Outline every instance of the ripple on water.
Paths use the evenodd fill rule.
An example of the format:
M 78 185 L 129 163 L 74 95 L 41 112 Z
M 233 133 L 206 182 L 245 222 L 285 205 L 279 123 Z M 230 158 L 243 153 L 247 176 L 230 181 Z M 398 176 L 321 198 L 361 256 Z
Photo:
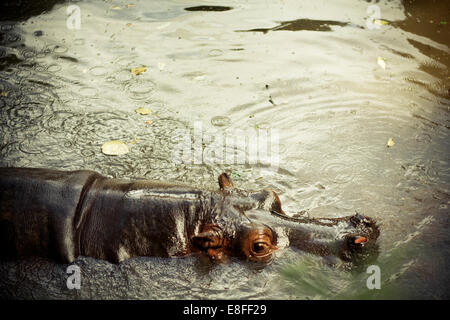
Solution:
M 155 83 L 151 81 L 147 80 L 141 80 L 135 79 L 137 80 L 131 81 L 125 86 L 127 91 L 128 91 L 132 94 L 131 98 L 135 100 L 142 100 L 148 98 L 148 97 L 153 91 L 155 87 Z
M 19 143 L 19 150 L 27 154 L 42 154 L 47 157 L 56 156 L 60 155 L 64 150 L 62 141 L 61 141 L 43 133 L 37 133 L 39 134 L 34 134 L 26 138 Z
M 13 29 L 14 28 L 14 24 L 4 24 L 2 25 L 1 26 L 1 31 L 9 31 Z
M 75 114 L 71 112 L 67 111 L 54 111 L 48 119 L 43 124 L 44 128 L 45 128 L 50 132 L 61 133 L 66 132 L 70 132 L 74 129 L 76 125 Z
M 351 164 L 347 163 L 337 162 L 327 163 L 320 170 L 323 174 L 323 179 L 327 180 L 333 183 L 340 184 L 344 184 L 352 181 L 355 177 L 355 173 L 353 168 Z
M 85 40 L 81 38 L 77 38 L 79 39 L 75 39 L 73 43 L 76 45 L 83 45 L 85 44 Z
M 229 126 L 231 123 L 231 119 L 227 116 L 216 116 L 211 119 L 211 124 L 217 127 L 222 127 Z
M 28 49 L 24 49 L 26 50 L 21 51 L 21 54 L 24 58 L 29 59 L 36 57 L 37 53 L 32 50 Z
M 114 62 L 114 65 L 122 66 L 123 67 L 127 67 L 135 64 L 135 59 L 139 57 L 136 55 L 128 55 L 126 56 L 121 56 L 117 58 Z
M 45 106 L 40 104 L 36 104 L 23 104 L 15 106 L 9 109 L 8 115 L 7 126 L 13 129 L 24 128 L 37 123 L 41 120 L 45 112 Z
M 133 76 L 131 72 L 130 71 L 128 71 L 124 70 L 120 71 L 107 78 L 107 81 L 112 82 L 118 81 L 121 82 L 125 82 L 131 80 Z
M 107 68 L 103 66 L 95 66 L 90 69 L 89 70 L 90 73 L 95 76 L 103 76 L 107 74 L 110 70 Z
M 57 45 L 52 44 L 54 45 L 49 44 L 44 48 L 44 52 L 64 53 L 68 51 L 68 50 L 65 46 Z
M 17 42 L 21 40 L 21 36 L 20 35 L 13 32 L 9 33 L 8 33 L 7 39 L 6 42 L 8 43 L 12 43 Z
M 98 96 L 98 92 L 97 89 L 90 87 L 83 87 L 78 91 L 79 93 L 79 94 L 85 97 L 93 98 Z
M 208 55 L 213 57 L 217 56 L 221 56 L 223 53 L 223 51 L 219 49 L 213 49 L 209 51 Z
M 48 72 L 54 73 L 58 72 L 62 69 L 60 65 L 56 64 L 52 64 L 48 66 L 47 69 Z

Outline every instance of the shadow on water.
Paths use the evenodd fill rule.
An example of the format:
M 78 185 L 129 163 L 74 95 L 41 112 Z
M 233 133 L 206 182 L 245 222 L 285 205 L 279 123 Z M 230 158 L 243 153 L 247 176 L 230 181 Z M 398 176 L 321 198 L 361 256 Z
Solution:
M 50 11 L 55 4 L 67 2 L 64 0 L 38 0 L 40 1 L 32 0 L 2 0 L 0 4 L 0 21 L 11 20 L 20 21 L 24 21 L 28 19 L 33 16 L 39 15 L 48 11 Z

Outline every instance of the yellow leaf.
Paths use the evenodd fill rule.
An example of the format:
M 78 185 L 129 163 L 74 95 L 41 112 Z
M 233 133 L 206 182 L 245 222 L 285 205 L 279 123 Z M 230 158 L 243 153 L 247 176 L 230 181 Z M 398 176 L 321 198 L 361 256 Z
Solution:
M 135 4 L 128 4 L 127 3 L 126 8 L 130 8 L 135 6 Z
M 373 24 L 380 25 L 388 25 L 389 23 L 388 21 L 381 19 L 374 19 L 373 22 Z
M 147 68 L 145 66 L 141 66 L 143 67 L 133 68 L 131 69 L 131 73 L 136 74 L 134 75 L 139 75 L 144 72 L 146 72 Z
M 152 124 L 152 121 L 151 120 L 147 120 L 144 122 L 148 125 Z
M 137 109 L 136 108 L 135 112 L 142 115 L 147 115 L 151 113 L 152 111 L 151 109 L 147 109 L 147 108 L 142 107 Z
M 392 137 L 390 137 L 386 145 L 388 147 L 392 147 L 395 143 Z
M 124 142 L 118 140 L 114 140 L 104 143 L 102 146 L 102 152 L 107 155 L 121 155 L 125 154 L 129 152 L 129 150 L 127 146 Z
M 127 23 L 126 25 L 127 27 L 131 27 L 132 25 L 132 23 Z
M 121 8 L 122 7 L 118 6 L 115 5 L 111 7 L 111 9 L 116 10 L 121 10 Z

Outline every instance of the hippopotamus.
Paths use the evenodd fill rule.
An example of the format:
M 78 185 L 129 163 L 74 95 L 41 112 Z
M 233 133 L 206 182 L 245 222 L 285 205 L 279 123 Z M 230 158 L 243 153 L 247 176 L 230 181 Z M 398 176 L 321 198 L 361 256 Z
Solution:
M 47 257 L 61 263 L 70 263 L 82 255 L 117 263 L 136 256 L 180 257 L 195 254 L 203 254 L 215 261 L 222 261 L 230 257 L 236 257 L 246 260 L 266 263 L 281 243 L 324 257 L 335 256 L 347 263 L 366 256 L 376 247 L 379 230 L 374 220 L 360 214 L 337 218 L 310 218 L 290 216 L 283 211 L 280 199 L 274 190 L 247 191 L 235 188 L 228 174 L 222 173 L 218 178 L 219 188 L 215 190 L 204 190 L 190 186 L 158 181 L 109 178 L 90 170 L 69 171 L 35 168 L 0 168 L 0 259 L 14 259 L 25 256 L 38 256 Z

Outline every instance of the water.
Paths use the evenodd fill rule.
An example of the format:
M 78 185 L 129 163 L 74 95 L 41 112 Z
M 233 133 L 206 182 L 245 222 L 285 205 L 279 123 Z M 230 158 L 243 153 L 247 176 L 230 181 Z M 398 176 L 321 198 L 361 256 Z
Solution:
M 75 261 L 82 269 L 82 290 L 69 291 L 65 286 L 67 266 L 36 258 L 1 265 L 2 274 L 10 274 L 1 280 L 9 295 L 17 295 L 27 298 L 60 298 L 241 299 L 348 299 L 449 298 L 450 128 L 449 1 L 289 1 L 210 1 L 194 4 L 189 1 L 141 1 L 110 1 L 44 2 L 18 16 L 12 5 L 3 14 L 0 29 L 0 165 L 94 170 L 111 177 L 144 178 L 177 181 L 215 189 L 217 175 L 224 171 L 232 172 L 235 184 L 242 188 L 255 189 L 270 187 L 276 189 L 286 211 L 292 214 L 303 210 L 310 216 L 343 216 L 358 211 L 377 219 L 381 226 L 380 254 L 374 263 L 381 268 L 381 290 L 367 290 L 365 269 L 349 272 L 331 268 L 319 258 L 291 249 L 279 250 L 273 263 L 262 270 L 256 270 L 251 264 L 237 261 L 215 266 L 195 257 L 177 259 L 137 258 L 118 265 L 83 257 Z M 221 156 L 215 155 L 200 164 L 174 162 L 173 151 L 179 144 L 176 133 L 194 132 L 196 124 L 218 136 L 232 135 L 240 129 L 262 130 L 279 133 L 278 171 L 274 172 L 265 166 L 217 163 Z M 113 157 L 101 154 L 101 145 L 111 139 L 126 142 L 131 152 L 123 156 Z M 69 4 L 80 7 L 81 23 L 79 30 L 67 28 Z M 378 6 L 381 16 L 377 28 L 369 28 L 366 21 L 373 13 L 372 5 Z M 139 75 L 131 74 L 130 69 L 146 65 L 147 71 Z M 141 106 L 153 111 L 145 117 L 133 111 Z M 390 137 L 396 143 L 391 147 L 385 147 Z

